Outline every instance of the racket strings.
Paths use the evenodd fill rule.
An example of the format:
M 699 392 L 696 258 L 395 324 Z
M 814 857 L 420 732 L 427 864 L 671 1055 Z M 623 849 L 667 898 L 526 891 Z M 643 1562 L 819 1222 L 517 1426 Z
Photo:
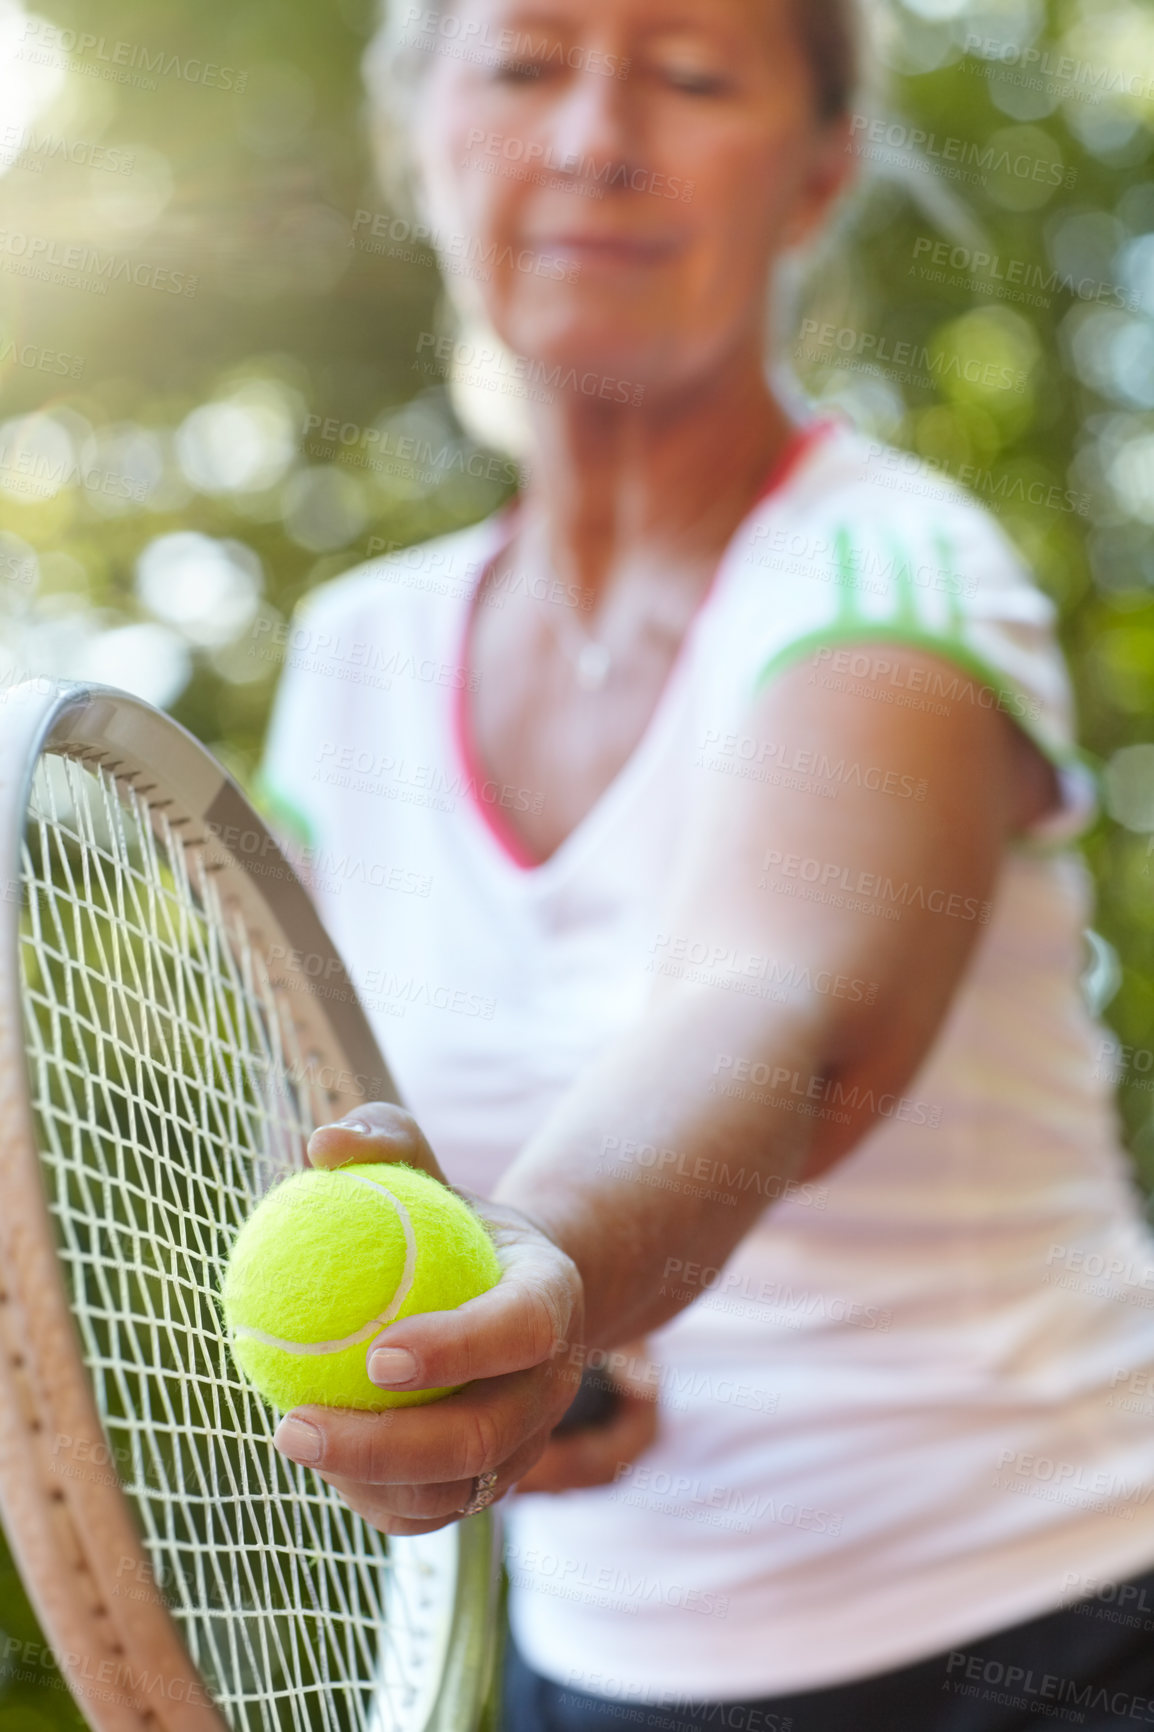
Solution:
M 325 1107 L 310 1091 L 311 1055 L 300 1050 L 293 1019 L 235 915 L 223 905 L 200 848 L 187 847 L 170 814 L 77 761 L 45 757 L 37 770 L 25 846 L 22 950 L 28 1055 L 51 1204 L 86 1360 L 119 1477 L 136 1510 L 155 1579 L 227 1721 L 242 1728 L 385 1732 L 406 1725 L 429 1632 L 419 1585 L 390 1568 L 384 1539 L 349 1513 L 329 1487 L 270 1448 L 273 1419 L 232 1366 L 216 1297 L 223 1260 L 234 1233 L 276 1175 L 302 1160 L 303 1143 Z M 126 1565 L 125 1593 L 142 1591 Z

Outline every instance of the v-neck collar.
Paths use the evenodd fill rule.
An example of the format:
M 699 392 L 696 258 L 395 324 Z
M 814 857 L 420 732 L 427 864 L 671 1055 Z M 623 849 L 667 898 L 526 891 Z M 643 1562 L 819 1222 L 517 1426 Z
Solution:
M 586 854 L 645 780 L 653 763 L 659 761 L 686 686 L 697 639 L 718 595 L 731 551 L 753 513 L 771 496 L 779 494 L 838 422 L 827 416 L 800 426 L 773 467 L 761 491 L 731 537 L 683 637 L 679 650 L 641 737 L 617 773 L 556 849 L 544 860 L 536 860 L 510 826 L 502 821 L 499 807 L 481 797 L 478 790 L 493 780 L 476 754 L 469 708 L 469 678 L 463 676 L 453 697 L 451 728 L 453 748 L 464 775 L 473 828 L 491 858 L 525 886 L 549 886 L 569 869 L 572 860 Z M 463 671 L 469 669 L 469 647 L 479 598 L 493 565 L 507 547 L 516 526 L 515 501 L 494 519 L 489 553 L 481 560 L 477 580 L 463 602 L 463 616 L 458 629 L 459 653 L 455 665 Z

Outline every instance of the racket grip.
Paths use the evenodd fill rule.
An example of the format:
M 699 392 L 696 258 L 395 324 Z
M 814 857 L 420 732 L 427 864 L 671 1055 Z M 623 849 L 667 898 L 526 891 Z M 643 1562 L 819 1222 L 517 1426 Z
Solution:
M 620 1391 L 610 1376 L 604 1371 L 585 1370 L 576 1396 L 554 1429 L 553 1436 L 565 1436 L 577 1431 L 607 1425 L 614 1416 L 620 1404 Z

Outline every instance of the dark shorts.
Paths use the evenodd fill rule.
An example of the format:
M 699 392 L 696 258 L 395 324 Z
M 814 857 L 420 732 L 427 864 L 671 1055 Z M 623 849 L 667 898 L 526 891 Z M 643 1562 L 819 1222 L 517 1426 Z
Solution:
M 1134 1732 L 1154 1725 L 1154 1570 L 1104 1599 L 1091 1599 L 976 1640 L 899 1670 L 833 1688 L 763 1699 L 646 1708 L 585 1694 L 541 1677 L 527 1667 L 510 1640 L 506 1659 L 502 1732 L 688 1732 L 701 1726 L 743 1732 L 1018 1732 L 1024 1728 L 1078 1728 L 1082 1732 Z

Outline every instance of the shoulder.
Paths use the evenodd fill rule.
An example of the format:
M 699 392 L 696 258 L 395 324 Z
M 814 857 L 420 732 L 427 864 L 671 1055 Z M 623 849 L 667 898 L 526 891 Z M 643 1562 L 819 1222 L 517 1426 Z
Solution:
M 780 607 L 788 594 L 789 609 L 815 629 L 822 621 L 879 625 L 888 622 L 931 631 L 955 630 L 989 616 L 1046 632 L 1056 624 L 1056 610 L 994 515 L 960 484 L 918 457 L 838 423 L 791 486 L 761 502 L 748 519 L 735 551 L 743 571 L 738 585 L 752 605 Z
M 733 546 L 726 605 L 718 610 L 717 676 L 743 700 L 793 664 L 806 661 L 818 683 L 857 678 L 861 668 L 884 667 L 889 647 L 925 653 L 934 702 L 993 704 L 1006 709 L 1047 754 L 1064 762 L 1074 750 L 1075 718 L 1072 688 L 1059 641 L 1057 610 L 993 515 L 956 482 L 919 459 L 839 425 L 786 487 L 759 504 Z M 925 693 L 915 702 L 912 688 L 891 695 L 904 709 L 925 709 Z

